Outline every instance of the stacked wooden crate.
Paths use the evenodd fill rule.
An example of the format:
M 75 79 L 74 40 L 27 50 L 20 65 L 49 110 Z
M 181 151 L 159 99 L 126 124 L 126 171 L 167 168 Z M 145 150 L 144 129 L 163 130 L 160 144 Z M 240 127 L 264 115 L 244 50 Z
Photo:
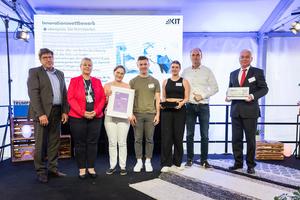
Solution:
M 284 159 L 283 150 L 284 152 L 284 147 L 283 143 L 275 141 L 257 141 L 256 144 L 256 159 L 259 160 L 282 160 Z
M 20 117 L 18 118 L 11 118 L 11 157 L 12 162 L 16 162 L 23 161 L 33 160 L 35 147 L 34 148 L 35 143 L 34 136 L 34 130 L 33 121 L 27 121 L 29 120 L 25 117 Z M 60 139 L 59 158 L 70 158 L 71 156 L 71 136 L 69 135 L 62 135 L 61 134 Z M 24 135 L 23 131 L 22 130 L 26 125 L 27 127 L 27 132 L 29 132 L 28 135 Z

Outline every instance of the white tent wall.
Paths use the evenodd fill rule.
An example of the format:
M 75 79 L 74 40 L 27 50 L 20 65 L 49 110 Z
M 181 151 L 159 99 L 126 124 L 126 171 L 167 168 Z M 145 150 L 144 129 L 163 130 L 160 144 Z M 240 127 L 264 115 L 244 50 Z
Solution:
M 27 93 L 27 88 L 26 84 L 28 73 L 28 69 L 35 66 L 34 59 L 34 40 L 31 39 L 29 43 L 19 40 L 13 39 L 13 33 L 9 33 L 9 51 L 10 55 L 11 75 L 12 83 L 11 81 L 12 93 L 12 100 L 28 100 Z M 1 45 L 0 50 L 0 67 L 1 65 L 0 72 L 1 74 L 0 85 L 3 85 L 5 87 L 1 87 L 1 92 L 6 98 L 0 98 L 0 105 L 4 104 L 8 105 L 8 70 L 7 63 L 6 42 L 5 33 L 0 34 L 0 40 L 5 42 Z
M 28 75 L 28 69 L 34 66 L 34 40 L 32 40 L 28 43 L 18 40 L 13 39 L 13 33 L 9 33 L 9 51 L 10 55 L 11 75 L 11 89 L 12 100 L 28 100 L 27 89 L 26 83 Z M 0 105 L 9 105 L 8 90 L 8 71 L 7 58 L 6 37 L 5 33 L 1 32 L 0 35 L 1 46 L 0 47 L 0 92 L 1 96 L 0 101 Z M 8 115 L 8 111 L 6 107 L 4 108 L 0 108 L 0 124 L 2 125 L 6 124 L 7 119 Z M 5 128 L 0 128 L 0 140 L 2 143 L 2 139 L 4 136 Z M 10 130 L 8 129 L 6 140 L 6 144 L 10 144 Z M 5 147 L 4 157 L 8 157 L 10 154 L 10 149 Z
M 267 59 L 266 79 L 269 86 L 269 92 L 266 98 L 265 105 L 273 105 L 277 104 L 286 105 L 296 105 L 300 98 L 300 89 L 299 85 L 300 81 L 299 77 L 300 71 L 300 58 L 299 54 L 300 42 L 300 38 L 298 37 L 293 38 L 289 37 L 278 37 L 274 38 L 270 38 L 268 42 Z M 296 122 L 296 117 L 298 113 L 298 108 L 294 106 L 292 107 L 266 107 L 265 120 L 267 122 Z M 283 141 L 295 141 L 296 135 L 296 125 L 285 126 L 287 125 L 265 125 L 265 138 L 267 139 Z

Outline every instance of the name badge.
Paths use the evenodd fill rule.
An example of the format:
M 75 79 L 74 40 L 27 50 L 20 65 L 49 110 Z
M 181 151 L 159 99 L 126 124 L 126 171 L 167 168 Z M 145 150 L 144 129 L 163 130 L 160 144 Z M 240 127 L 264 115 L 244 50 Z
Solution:
M 86 99 L 87 103 L 92 103 L 93 101 L 93 99 L 91 95 L 87 95 L 89 96 L 86 96 Z
M 252 77 L 248 79 L 249 83 L 251 83 L 256 81 L 255 77 Z
M 148 84 L 148 88 L 151 89 L 155 87 L 154 84 L 155 83 L 150 83 L 152 84 Z
M 182 83 L 176 83 L 176 86 L 181 87 L 182 87 Z

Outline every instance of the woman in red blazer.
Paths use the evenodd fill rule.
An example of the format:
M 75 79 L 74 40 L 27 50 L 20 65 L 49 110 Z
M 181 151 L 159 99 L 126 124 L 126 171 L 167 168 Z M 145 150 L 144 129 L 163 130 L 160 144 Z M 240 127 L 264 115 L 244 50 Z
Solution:
M 92 62 L 90 58 L 83 58 L 80 66 L 82 73 L 80 76 L 72 78 L 68 90 L 68 102 L 70 106 L 69 119 L 71 132 L 75 145 L 75 155 L 79 171 L 79 179 L 85 179 L 88 173 L 92 179 L 97 177 L 94 167 L 97 154 L 98 139 L 99 139 L 102 123 L 103 112 L 102 112 L 105 102 L 106 97 L 100 80 L 90 76 L 92 71 Z

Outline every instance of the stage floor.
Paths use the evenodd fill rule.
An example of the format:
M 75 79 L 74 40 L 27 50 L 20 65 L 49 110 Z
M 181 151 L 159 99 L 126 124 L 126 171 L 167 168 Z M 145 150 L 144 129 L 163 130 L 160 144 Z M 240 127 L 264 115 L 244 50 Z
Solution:
M 134 156 L 129 156 L 127 164 L 128 172 L 128 176 L 121 176 L 117 173 L 112 175 L 106 175 L 105 172 L 109 166 L 108 157 L 103 155 L 98 156 L 96 169 L 99 176 L 95 181 L 89 179 L 80 181 L 77 177 L 77 167 L 74 159 L 59 160 L 59 166 L 61 171 L 67 173 L 68 177 L 50 179 L 48 184 L 41 184 L 36 181 L 36 176 L 32 162 L 13 163 L 9 160 L 0 163 L 0 199 L 8 200 L 13 199 L 52 199 L 58 200 L 95 199 L 168 199 L 167 197 L 173 198 L 171 194 L 179 199 L 182 197 L 190 197 L 190 199 L 220 199 L 217 194 L 222 194 L 233 195 L 237 195 L 237 199 L 261 199 L 261 194 L 268 193 L 270 197 L 285 192 L 294 191 L 300 181 L 300 160 L 291 157 L 281 161 L 258 162 L 256 177 L 250 177 L 242 170 L 237 173 L 230 173 L 226 171 L 226 167 L 232 163 L 232 155 L 209 155 L 210 163 L 216 166 L 216 169 L 205 170 L 196 164 L 191 168 L 187 168 L 180 172 L 176 171 L 161 174 L 160 169 L 159 156 L 154 156 L 153 161 L 154 173 L 148 173 L 144 172 L 138 173 L 131 172 L 135 162 Z M 282 185 L 276 184 L 280 177 L 286 180 L 290 180 L 287 185 Z M 224 188 L 213 195 L 206 195 L 211 194 L 210 190 L 217 191 L 213 188 Z M 245 192 L 240 189 L 236 193 L 235 188 L 248 188 Z M 194 183 L 195 187 L 188 187 L 189 183 Z M 254 187 L 261 188 L 259 193 Z M 272 173 L 277 174 L 277 176 L 272 176 Z M 220 178 L 224 181 L 217 182 Z M 236 185 L 236 187 L 232 187 L 229 185 Z M 200 157 L 196 155 L 196 160 Z M 267 176 L 262 176 L 268 172 Z M 270 180 L 274 179 L 275 183 Z M 152 194 L 154 190 L 156 193 Z

